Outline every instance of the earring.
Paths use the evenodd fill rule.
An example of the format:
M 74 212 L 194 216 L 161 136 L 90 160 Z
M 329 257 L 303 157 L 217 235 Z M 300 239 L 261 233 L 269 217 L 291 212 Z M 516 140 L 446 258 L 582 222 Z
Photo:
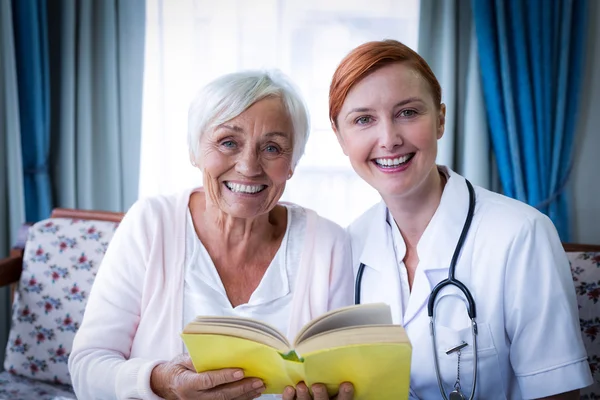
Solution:
M 292 177 L 293 173 L 293 172 L 290 171 L 288 174 L 288 179 L 290 179 Z

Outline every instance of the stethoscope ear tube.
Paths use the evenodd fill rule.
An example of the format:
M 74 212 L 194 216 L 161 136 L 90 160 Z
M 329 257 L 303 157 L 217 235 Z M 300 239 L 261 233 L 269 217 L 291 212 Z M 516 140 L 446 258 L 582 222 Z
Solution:
M 456 265 L 461 252 L 473 218 L 476 200 L 474 189 L 471 183 L 465 179 L 466 184 L 469 192 L 469 206 L 466 219 L 453 255 L 449 269 L 448 278 L 440 282 L 435 286 L 430 295 L 428 301 L 428 315 L 430 318 L 433 316 L 435 299 L 442 288 L 449 285 L 457 287 L 464 295 L 468 304 L 467 311 L 470 319 L 476 318 L 476 307 L 475 302 L 468 288 L 460 281 L 455 278 Z
M 476 320 L 476 307 L 475 302 L 468 288 L 459 280 L 455 278 L 456 265 L 473 218 L 476 200 L 474 189 L 471 183 L 465 179 L 466 184 L 469 192 L 469 206 L 467 216 L 452 258 L 449 270 L 448 278 L 438 283 L 433 289 L 428 300 L 428 315 L 430 318 L 430 331 L 432 339 L 435 369 L 439 387 L 443 399 L 448 399 L 445 393 L 439 367 L 435 328 L 435 316 L 434 312 L 435 300 L 439 292 L 446 286 L 455 286 L 463 293 L 467 301 L 467 312 L 471 321 L 472 338 L 473 348 L 473 381 L 469 400 L 474 399 L 477 377 L 477 338 L 478 332 Z M 365 265 L 361 263 L 358 269 L 355 284 L 355 304 L 360 304 L 361 298 L 360 294 L 362 281 Z
M 456 265 L 474 215 L 475 203 L 475 197 L 474 188 L 468 180 L 465 180 L 469 193 L 469 206 L 467 216 L 450 264 L 448 278 L 438 283 L 433 289 L 428 300 L 428 314 L 430 318 L 430 330 L 432 341 L 435 370 L 440 392 L 444 400 L 448 399 L 444 390 L 439 365 L 437 349 L 435 325 L 435 315 L 434 310 L 435 304 L 435 300 L 439 292 L 446 286 L 455 286 L 462 292 L 467 301 L 467 310 L 471 323 L 473 354 L 473 381 L 469 400 L 473 399 L 476 391 L 477 373 L 477 338 L 478 332 L 476 320 L 476 307 L 475 302 L 468 288 L 459 280 L 455 278 Z M 465 397 L 460 394 L 461 398 Z
M 355 283 L 355 305 L 361 304 L 360 303 L 361 299 L 360 290 L 361 292 L 362 277 L 364 272 L 365 264 L 361 263 L 358 269 L 356 278 Z

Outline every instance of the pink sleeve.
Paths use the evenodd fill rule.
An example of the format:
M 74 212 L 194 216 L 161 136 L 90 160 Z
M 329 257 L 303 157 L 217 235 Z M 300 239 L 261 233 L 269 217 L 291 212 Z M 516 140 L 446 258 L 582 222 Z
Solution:
M 151 211 L 148 202 L 138 202 L 129 210 L 112 239 L 94 282 L 81 326 L 76 334 L 69 360 L 69 368 L 74 389 L 78 398 L 85 399 L 115 399 L 119 398 L 160 399 L 150 391 L 150 372 L 162 360 L 149 360 L 137 358 L 129 359 L 131 348 L 140 318 L 140 308 L 142 285 L 145 278 L 145 263 L 147 259 L 149 238 L 153 228 L 149 224 L 148 211 Z

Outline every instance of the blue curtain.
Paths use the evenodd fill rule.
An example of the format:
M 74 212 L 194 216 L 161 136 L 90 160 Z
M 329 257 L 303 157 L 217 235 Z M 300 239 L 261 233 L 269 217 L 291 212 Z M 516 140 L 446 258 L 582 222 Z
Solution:
M 428 63 L 440 82 L 442 89 L 442 99 L 447 108 L 444 135 L 438 143 L 437 163 L 445 165 L 469 179 L 473 183 L 486 188 L 497 189 L 499 183 L 492 179 L 495 163 L 490 162 L 491 146 L 488 134 L 483 134 L 488 131 L 487 120 L 477 53 L 476 39 L 471 7 L 471 0 L 420 0 L 419 34 L 418 52 Z
M 138 194 L 145 31 L 145 0 L 131 0 L 73 1 L 69 0 L 12 0 L 21 132 L 26 220 L 33 222 L 48 217 L 53 207 L 62 207 L 124 211 L 137 199 Z
M 139 175 L 145 34 L 145 0 L 112 0 L 90 1 L 54 0 L 49 3 L 51 98 L 51 155 L 50 159 L 52 186 L 56 206 L 74 208 L 125 211 L 137 200 Z
M 10 1 L 0 0 L 0 258 L 8 257 L 10 247 L 16 243 L 18 229 L 25 219 L 25 215 L 21 148 L 19 107 L 12 12 L 12 5 Z M 8 287 L 2 287 L 0 291 L 0 360 L 4 360 L 5 348 L 10 325 L 11 305 Z M 0 370 L 3 370 L 3 363 L 0 363 Z
M 582 72 L 587 0 L 473 0 L 473 9 L 483 82 L 483 86 L 491 137 L 504 193 L 538 208 L 552 219 L 563 241 L 568 241 L 570 237 L 568 197 L 565 190 L 571 170 L 575 123 L 578 108 L 580 77 Z
M 48 160 L 49 154 L 50 128 L 49 113 L 49 75 L 46 6 L 46 0 L 13 0 L 13 18 L 20 118 L 26 219 L 32 222 L 49 217 L 52 205 Z

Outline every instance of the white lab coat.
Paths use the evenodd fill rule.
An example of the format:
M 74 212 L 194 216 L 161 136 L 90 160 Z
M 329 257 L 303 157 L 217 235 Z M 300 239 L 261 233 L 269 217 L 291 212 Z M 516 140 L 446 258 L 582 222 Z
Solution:
M 584 387 L 593 383 L 581 338 L 575 292 L 568 261 L 554 227 L 549 218 L 528 205 L 476 186 L 476 205 L 474 217 L 456 268 L 456 277 L 468 287 L 476 303 L 478 330 L 478 372 L 476 390 L 476 399 L 507 399 L 536 398 Z M 384 302 L 391 306 L 394 322 L 404 324 L 413 347 L 411 370 L 411 398 L 430 399 L 441 398 L 435 372 L 427 306 L 430 291 L 439 282 L 447 277 L 449 265 L 467 214 L 469 199 L 465 178 L 445 168 L 449 176 L 440 204 L 417 246 L 419 261 L 408 303 L 403 314 L 399 268 L 405 268 L 402 260 L 396 261 L 391 228 L 386 220 L 387 208 L 382 201 L 361 216 L 348 229 L 352 238 L 353 263 L 355 275 L 361 262 L 365 264 L 361 292 L 361 303 Z M 457 354 L 446 355 L 445 350 L 464 341 L 470 345 L 461 351 L 460 378 L 463 393 L 468 397 L 472 386 L 473 357 L 471 329 L 464 302 L 457 289 L 452 286 L 438 294 L 435 310 L 439 361 L 446 394 L 452 390 L 457 376 Z M 396 243 L 400 255 L 405 252 L 404 243 Z

